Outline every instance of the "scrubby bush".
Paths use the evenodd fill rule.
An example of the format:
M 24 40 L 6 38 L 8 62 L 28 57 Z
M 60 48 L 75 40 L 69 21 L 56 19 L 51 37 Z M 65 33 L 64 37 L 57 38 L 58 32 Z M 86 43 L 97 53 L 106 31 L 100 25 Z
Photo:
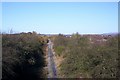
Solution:
M 77 34 L 72 35 L 72 37 L 57 36 L 54 41 L 54 48 L 56 52 L 57 55 L 62 56 L 62 55 L 66 56 L 61 64 L 60 68 L 60 72 L 61 74 L 57 76 L 62 77 L 77 78 L 81 77 L 86 78 L 114 78 L 118 77 L 117 72 L 118 74 L 118 59 L 119 61 L 118 54 L 118 36 L 114 36 L 107 39 L 107 41 L 100 44 L 92 43 L 90 41 L 88 37 L 86 36 L 80 36 L 77 32 Z
M 13 34 L 3 34 L 2 39 L 2 79 L 5 80 L 38 80 L 42 77 L 46 77 L 46 76 L 43 71 L 43 68 L 45 65 L 43 48 L 45 43 L 44 42 L 42 37 L 38 35 L 34 32 L 33 33 L 29 33 Z

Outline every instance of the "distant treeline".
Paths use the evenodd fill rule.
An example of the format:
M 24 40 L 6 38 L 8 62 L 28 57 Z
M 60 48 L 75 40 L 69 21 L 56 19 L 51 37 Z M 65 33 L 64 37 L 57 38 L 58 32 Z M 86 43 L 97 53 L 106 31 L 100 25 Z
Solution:
M 12 34 L 3 34 L 2 37 L 2 80 L 40 80 L 40 78 L 44 78 L 46 77 L 46 73 L 43 68 L 45 66 L 44 55 L 45 55 L 44 52 L 44 48 L 46 43 L 45 42 L 43 38 L 44 37 L 39 36 L 37 33 L 33 32 L 34 33 L 28 33 Z
M 73 35 L 69 37 L 64 36 L 61 34 L 55 37 L 54 40 L 54 49 L 57 57 L 58 56 L 62 56 L 63 58 L 63 60 L 59 67 L 61 69 L 58 69 L 58 77 L 69 78 L 81 78 L 79 77 L 86 78 L 116 78 L 120 77 L 119 74 L 119 56 L 120 54 L 118 48 L 118 43 L 120 43 L 120 34 L 119 36 L 117 35 L 113 36 L 109 36 L 100 40 L 99 37 L 93 40 L 95 41 L 92 42 L 91 38 L 92 39 L 95 37 L 93 36 L 90 38 L 89 36 L 81 36 L 77 33 Z M 100 42 L 99 44 L 97 43 Z M 99 42 L 96 42 L 97 41 Z

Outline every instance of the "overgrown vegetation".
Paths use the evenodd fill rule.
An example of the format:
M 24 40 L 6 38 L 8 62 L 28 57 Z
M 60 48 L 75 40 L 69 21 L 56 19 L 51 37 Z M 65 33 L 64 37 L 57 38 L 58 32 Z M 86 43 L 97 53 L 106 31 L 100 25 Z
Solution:
M 44 53 L 43 49 L 45 44 L 46 44 L 43 38 L 36 33 L 34 31 L 33 33 L 29 32 L 30 33 L 13 34 L 3 34 L 2 37 L 2 80 L 40 80 L 40 78 L 44 78 L 46 77 L 46 73 L 43 69 L 43 68 L 45 65 L 44 57 Z
M 120 39 L 120 35 L 119 38 L 117 35 L 112 37 L 108 37 L 107 40 L 108 41 L 102 41 L 102 39 L 100 44 L 98 44 L 95 42 L 92 43 L 89 39 L 89 37 L 87 36 L 81 36 L 77 33 L 78 34 L 74 34 L 70 37 L 67 37 L 61 34 L 57 36 L 54 40 L 54 47 L 56 54 L 56 56 L 63 56 L 64 59 L 59 67 L 61 67 L 60 68 L 59 72 L 58 77 L 77 78 L 75 77 L 80 78 L 80 77 L 87 78 L 115 78 L 120 76 L 116 73 L 119 71 L 118 68 L 118 38 Z

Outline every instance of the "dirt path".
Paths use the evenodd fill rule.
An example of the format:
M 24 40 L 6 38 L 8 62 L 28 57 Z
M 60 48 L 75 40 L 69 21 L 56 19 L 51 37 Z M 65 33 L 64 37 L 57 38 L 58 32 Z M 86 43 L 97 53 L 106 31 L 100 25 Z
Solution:
M 48 78 L 56 78 L 57 76 L 56 68 L 53 57 L 54 56 L 52 50 L 52 45 L 53 47 L 51 40 L 49 40 L 48 47 L 48 71 L 49 75 L 48 73 Z

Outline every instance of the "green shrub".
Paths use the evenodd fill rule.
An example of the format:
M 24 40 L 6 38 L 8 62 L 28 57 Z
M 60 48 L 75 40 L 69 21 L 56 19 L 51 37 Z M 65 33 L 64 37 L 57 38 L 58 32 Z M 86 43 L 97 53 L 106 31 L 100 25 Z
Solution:
M 57 46 L 55 50 L 55 51 L 59 57 L 63 52 L 64 50 L 64 46 Z
M 62 36 L 57 36 L 54 41 L 54 47 L 57 54 L 59 54 L 59 56 L 64 55 L 65 55 L 63 63 L 61 63 L 60 70 L 60 77 L 69 77 L 74 78 L 78 77 L 93 78 L 115 78 L 119 76 L 117 74 L 118 70 L 118 59 L 119 61 L 118 52 L 118 36 L 113 36 L 115 37 L 108 38 L 106 42 L 100 44 L 94 43 L 95 44 L 90 43 L 88 37 L 84 36 L 80 36 L 79 34 L 73 34 L 71 38 L 67 38 Z
M 42 77 L 46 77 L 46 75 L 42 75 L 45 73 L 42 70 L 45 65 L 43 49 L 44 46 L 43 39 L 38 36 L 37 34 L 33 33 L 23 33 L 19 34 L 3 34 L 2 43 L 2 64 L 3 62 L 2 69 L 3 69 L 2 72 L 2 79 L 5 80 L 27 80 L 27 79 L 31 80 L 36 79 L 34 80 L 39 80 L 41 76 Z M 39 77 L 38 75 L 39 73 Z

